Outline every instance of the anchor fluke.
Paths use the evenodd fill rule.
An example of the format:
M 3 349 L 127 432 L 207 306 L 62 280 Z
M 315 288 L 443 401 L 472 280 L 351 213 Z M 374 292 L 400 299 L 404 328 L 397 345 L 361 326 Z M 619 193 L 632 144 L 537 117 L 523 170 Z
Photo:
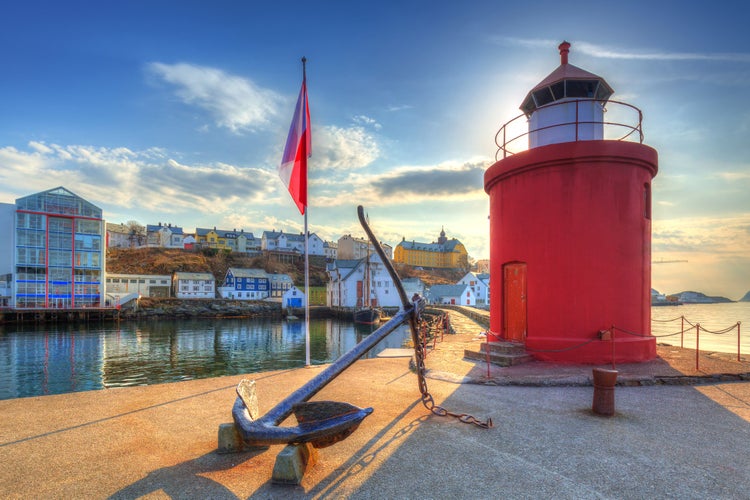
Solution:
M 232 412 L 236 427 L 246 444 L 256 446 L 264 446 L 276 444 L 289 444 L 310 443 L 316 448 L 323 448 L 334 444 L 346 438 L 356 430 L 364 418 L 373 412 L 372 408 L 361 408 L 347 403 L 331 401 L 297 402 L 288 406 L 279 404 L 280 411 L 272 411 L 258 419 L 258 400 L 254 380 L 242 379 L 237 387 L 237 396 Z M 278 426 L 291 412 L 295 415 L 298 425 L 294 426 Z
M 347 403 L 331 401 L 316 401 L 296 404 L 293 408 L 293 412 L 298 422 L 300 428 L 310 438 L 305 440 L 310 443 L 316 448 L 323 448 L 334 444 L 344 439 L 353 433 L 365 417 L 373 412 L 373 408 L 369 407 L 364 409 Z

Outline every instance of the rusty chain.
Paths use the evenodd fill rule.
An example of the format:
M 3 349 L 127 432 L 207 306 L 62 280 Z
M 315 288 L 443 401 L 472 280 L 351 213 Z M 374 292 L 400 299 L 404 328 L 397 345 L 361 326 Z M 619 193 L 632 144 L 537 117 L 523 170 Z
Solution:
M 465 423 L 471 423 L 482 428 L 489 428 L 493 426 L 491 418 L 483 422 L 468 414 L 456 414 L 436 405 L 427 387 L 425 376 L 426 369 L 424 364 L 425 350 L 419 335 L 419 328 L 421 320 L 421 312 L 424 308 L 424 299 L 420 298 L 416 301 L 410 301 L 392 264 L 369 225 L 363 206 L 359 205 L 357 209 L 359 220 L 371 244 L 393 281 L 404 309 L 414 308 L 409 320 L 412 339 L 414 344 L 416 368 L 419 388 L 423 405 L 434 414 L 440 416 L 452 416 Z
M 424 305 L 417 303 L 414 304 L 416 318 L 412 317 L 411 325 L 412 339 L 415 350 L 415 362 L 421 399 L 423 406 L 437 416 L 450 416 L 455 418 L 464 423 L 473 424 L 481 428 L 489 429 L 493 427 L 493 423 L 491 417 L 485 421 L 481 421 L 472 415 L 465 413 L 456 413 L 449 411 L 441 406 L 435 404 L 434 399 L 428 389 L 425 376 L 426 368 L 424 360 L 425 356 L 424 344 L 419 336 L 420 327 L 423 320 L 420 313 L 420 309 Z

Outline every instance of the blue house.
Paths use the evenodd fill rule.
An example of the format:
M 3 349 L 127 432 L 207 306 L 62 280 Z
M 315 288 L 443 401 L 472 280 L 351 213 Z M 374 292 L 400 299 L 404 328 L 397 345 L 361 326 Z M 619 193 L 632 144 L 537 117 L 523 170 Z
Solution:
M 305 306 L 305 295 L 303 291 L 299 290 L 295 285 L 290 288 L 283 294 L 282 301 L 282 307 L 287 307 L 300 308 Z
M 219 289 L 219 293 L 222 298 L 245 300 L 261 300 L 269 297 L 270 293 L 270 281 L 266 272 L 262 269 L 251 269 L 229 268 L 225 276 L 223 284 Z

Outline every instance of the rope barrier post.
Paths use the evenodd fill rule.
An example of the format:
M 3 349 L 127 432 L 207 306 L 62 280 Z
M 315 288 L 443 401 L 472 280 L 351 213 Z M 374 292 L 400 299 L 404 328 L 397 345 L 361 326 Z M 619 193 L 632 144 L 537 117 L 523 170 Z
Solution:
M 738 333 L 737 338 L 738 351 L 737 358 L 738 362 L 741 361 L 740 350 L 740 337 L 741 323 L 739 320 L 737 323 L 737 329 Z
M 684 346 L 684 320 L 685 320 L 684 316 L 685 315 L 681 316 L 681 348 L 685 347 Z
M 696 326 L 696 371 L 700 370 L 699 369 L 699 341 L 700 323 L 697 323 Z

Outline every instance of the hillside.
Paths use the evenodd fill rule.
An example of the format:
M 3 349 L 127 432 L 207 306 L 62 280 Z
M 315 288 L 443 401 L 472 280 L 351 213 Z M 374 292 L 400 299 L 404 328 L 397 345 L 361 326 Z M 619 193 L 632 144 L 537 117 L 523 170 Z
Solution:
M 178 249 L 152 248 L 123 249 L 112 248 L 107 250 L 107 259 L 106 268 L 108 273 L 135 274 L 155 274 L 170 275 L 175 272 L 203 272 L 210 271 L 218 281 L 223 278 L 230 267 L 247 268 L 261 268 L 270 273 L 287 273 L 297 285 L 304 284 L 304 261 L 297 264 L 285 264 L 263 256 L 250 257 L 244 254 L 210 251 L 202 251 L 198 252 Z M 419 277 L 427 286 L 439 284 L 454 284 L 465 275 L 465 271 L 441 270 L 423 270 L 397 264 L 395 269 L 401 278 Z M 327 279 L 324 264 L 311 257 L 310 266 L 310 286 L 325 286 Z
M 260 255 L 252 257 L 242 254 L 208 250 L 199 252 L 177 249 L 153 248 L 121 249 L 113 248 L 107 250 L 107 273 L 142 274 L 155 274 L 170 275 L 175 272 L 211 272 L 217 280 L 223 279 L 229 267 L 247 268 L 261 268 L 270 273 L 281 273 L 288 274 L 296 284 L 304 284 L 304 261 L 297 264 L 284 264 Z M 324 266 L 315 266 L 311 260 L 310 271 L 310 286 L 324 286 L 327 279 Z
M 466 275 L 466 271 L 433 269 L 429 270 L 418 269 L 404 264 L 393 264 L 400 278 L 419 278 L 429 287 L 434 285 L 451 284 L 455 284 Z

